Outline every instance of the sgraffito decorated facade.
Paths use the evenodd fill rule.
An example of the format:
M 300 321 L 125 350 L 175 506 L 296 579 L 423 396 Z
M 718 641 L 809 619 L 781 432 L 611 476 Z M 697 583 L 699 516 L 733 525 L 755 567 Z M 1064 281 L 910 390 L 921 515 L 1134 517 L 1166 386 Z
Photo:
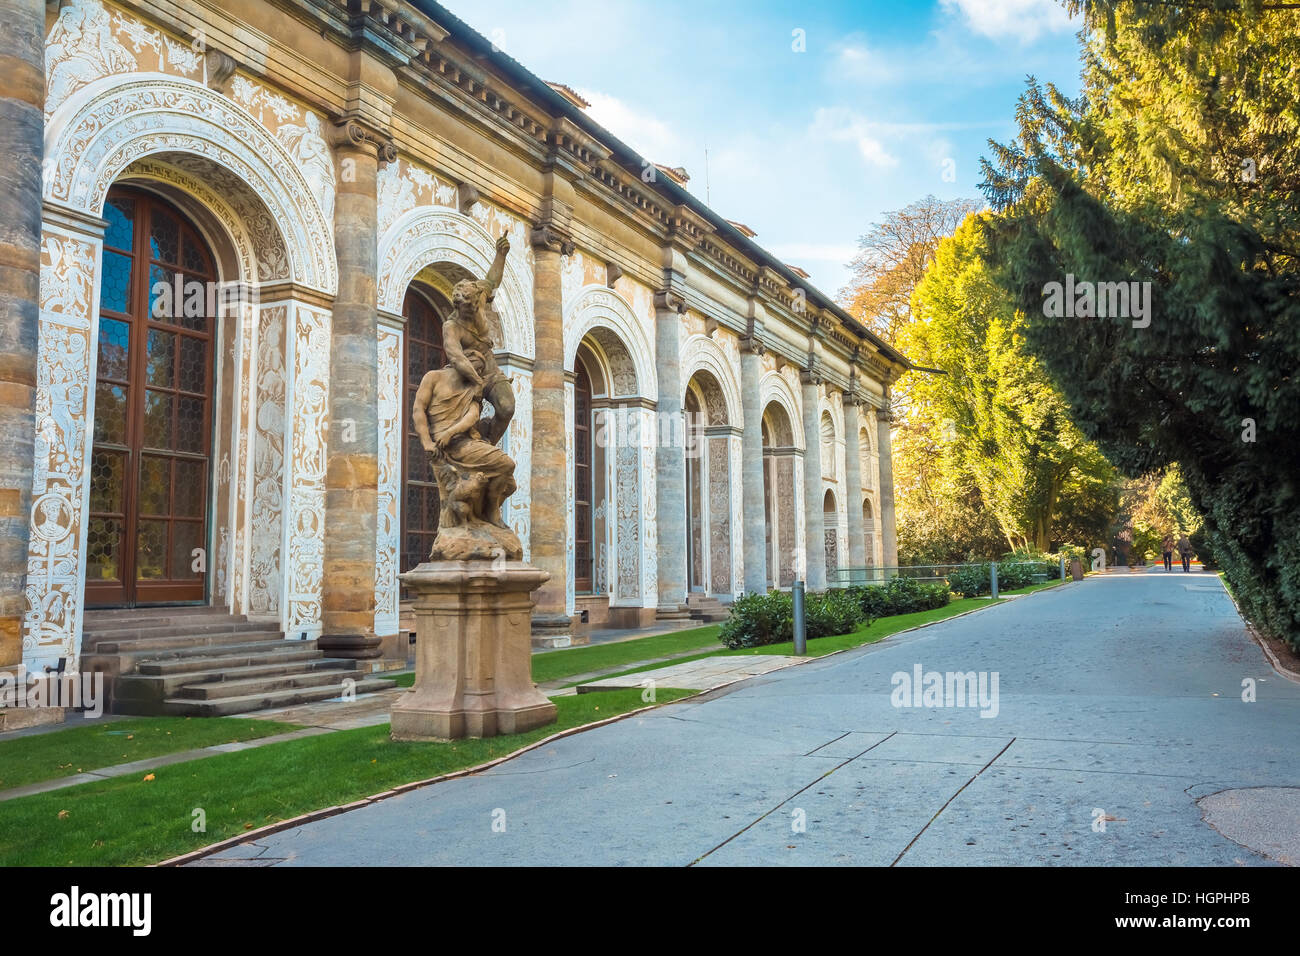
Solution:
M 693 594 L 725 600 L 804 577 L 817 588 L 835 568 L 895 563 L 887 396 L 906 361 L 684 189 L 678 172 L 649 164 L 589 119 L 572 91 L 539 81 L 434 2 L 295 0 L 185 4 L 171 0 L 65 0 L 44 5 L 43 56 L 27 64 L 44 75 L 38 136 L 14 140 L 40 185 L 7 198 L 29 230 L 34 295 L 16 302 L 8 357 L 29 352 L 28 411 L 6 424 L 8 466 L 0 509 L 16 555 L 6 568 L 4 664 L 76 669 L 87 609 L 174 603 L 219 606 L 361 658 L 402 653 L 400 574 L 426 553 L 437 518 L 436 489 L 410 425 L 410 395 L 423 371 L 442 363 L 441 324 L 457 279 L 486 274 L 501 236 L 511 245 L 493 307 L 496 356 L 517 397 L 504 448 L 517 462 L 518 489 L 504 510 L 529 559 L 552 575 L 538 596 L 534 627 L 561 643 L 581 622 L 635 625 L 681 614 Z

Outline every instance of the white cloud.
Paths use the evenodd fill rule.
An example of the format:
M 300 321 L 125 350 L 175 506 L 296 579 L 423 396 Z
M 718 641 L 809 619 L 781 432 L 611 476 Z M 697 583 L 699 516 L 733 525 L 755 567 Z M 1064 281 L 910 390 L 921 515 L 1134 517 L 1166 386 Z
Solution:
M 944 11 L 955 14 L 960 14 L 974 32 L 993 38 L 1013 37 L 1023 42 L 1033 41 L 1043 32 L 1052 33 L 1070 29 L 1070 21 L 1067 12 L 1058 0 L 941 0 Z
M 640 111 L 614 96 L 586 89 L 577 89 L 578 94 L 591 104 L 586 113 L 649 161 L 671 166 L 686 165 L 689 157 L 680 137 L 668 124 L 649 114 Z
M 835 47 L 832 68 L 836 79 L 881 84 L 891 83 L 898 79 L 899 70 L 885 55 L 869 46 L 858 34 L 854 34 Z
M 832 107 L 817 109 L 809 133 L 810 137 L 834 142 L 850 142 L 856 147 L 862 159 L 869 165 L 880 168 L 889 168 L 897 165 L 898 160 L 888 152 L 878 137 L 879 125 L 844 107 Z

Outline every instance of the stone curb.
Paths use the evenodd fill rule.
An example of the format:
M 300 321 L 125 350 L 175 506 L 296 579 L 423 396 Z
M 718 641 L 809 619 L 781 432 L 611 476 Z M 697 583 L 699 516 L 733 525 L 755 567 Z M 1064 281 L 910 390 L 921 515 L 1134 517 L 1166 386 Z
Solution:
M 1251 638 L 1260 648 L 1274 671 L 1284 678 L 1296 683 L 1300 683 L 1300 673 L 1291 670 L 1283 665 L 1252 623 L 1245 616 L 1235 598 L 1217 574 L 1215 576 L 1220 582 L 1225 592 L 1234 606 L 1235 610 Z
M 231 847 L 254 842 L 259 838 L 321 820 L 415 790 L 442 782 L 482 772 L 530 751 L 566 737 L 620 721 L 639 714 L 713 693 L 744 681 L 767 676 L 778 671 L 824 659 L 884 642 L 894 637 L 981 612 L 997 605 L 992 603 L 985 607 L 978 607 L 951 617 L 929 622 L 888 635 L 872 645 L 866 645 L 834 651 L 820 657 L 796 661 L 762 675 L 747 675 L 664 704 L 655 704 L 596 722 L 586 724 L 557 733 L 488 762 L 439 776 L 405 784 L 350 803 L 312 811 L 284 821 L 280 821 L 152 865 L 162 867 L 178 866 L 213 855 Z M 1032 597 L 1038 591 L 1017 597 Z

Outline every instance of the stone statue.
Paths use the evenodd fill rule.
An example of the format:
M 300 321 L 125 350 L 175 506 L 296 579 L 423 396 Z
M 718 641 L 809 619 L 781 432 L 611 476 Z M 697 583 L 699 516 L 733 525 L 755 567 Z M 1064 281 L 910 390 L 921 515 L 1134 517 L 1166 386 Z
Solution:
M 515 410 L 511 385 L 496 365 L 488 320 L 490 301 L 503 276 L 509 241 L 504 237 L 497 241 L 495 258 L 485 280 L 462 279 L 453 288 L 454 315 L 442 325 L 447 365 L 424 375 L 413 403 L 413 424 L 432 465 L 441 500 L 439 526 L 429 559 L 399 577 L 414 595 L 416 667 L 414 687 L 394 702 L 390 715 L 391 735 L 394 740 L 439 740 L 521 733 L 556 721 L 557 707 L 532 683 L 530 625 L 534 603 L 530 595 L 550 578 L 548 573 L 523 562 L 521 542 L 502 520 L 501 504 L 515 489 L 515 462 L 497 446 Z M 484 416 L 484 402 L 491 403 L 492 414 Z
M 497 241 L 495 259 L 484 280 L 463 279 L 452 288 L 454 315 L 443 323 L 443 336 L 447 365 L 424 375 L 413 404 L 413 427 L 429 457 L 439 491 L 441 507 L 438 530 L 429 559 L 433 560 L 522 559 L 522 543 L 501 517 L 502 502 L 517 489 L 514 477 L 515 462 L 497 446 L 514 413 L 514 398 L 509 381 L 496 365 L 487 311 L 502 277 L 510 243 L 504 235 Z M 484 399 L 491 403 L 492 415 L 483 416 Z

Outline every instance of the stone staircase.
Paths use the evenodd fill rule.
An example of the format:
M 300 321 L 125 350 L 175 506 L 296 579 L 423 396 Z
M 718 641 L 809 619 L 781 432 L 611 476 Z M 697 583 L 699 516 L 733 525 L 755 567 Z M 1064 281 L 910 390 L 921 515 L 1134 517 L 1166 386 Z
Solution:
M 81 668 L 104 673 L 110 712 L 124 714 L 186 716 L 223 716 L 331 699 L 342 696 L 349 682 L 357 695 L 392 688 L 393 681 L 372 678 L 357 670 L 357 661 L 326 657 L 313 641 L 286 641 L 282 633 L 221 608 L 203 607 L 87 611 L 83 632 Z
M 719 601 L 713 596 L 692 592 L 687 596 L 687 606 L 691 619 L 704 623 L 723 621 L 729 616 L 730 611 L 729 606 Z

